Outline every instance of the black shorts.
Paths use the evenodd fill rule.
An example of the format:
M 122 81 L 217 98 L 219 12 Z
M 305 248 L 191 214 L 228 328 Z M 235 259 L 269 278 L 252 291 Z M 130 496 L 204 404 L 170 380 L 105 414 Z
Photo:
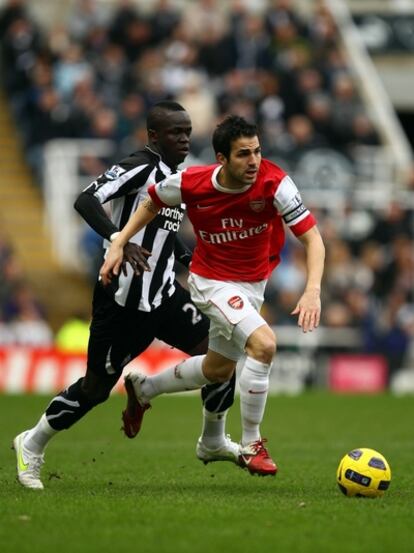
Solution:
M 88 349 L 88 369 L 97 374 L 121 374 L 123 368 L 127 363 L 147 349 L 153 340 L 157 338 L 184 352 L 189 353 L 208 336 L 209 320 L 193 304 L 189 293 L 179 283 L 175 282 L 176 291 L 169 299 L 163 301 L 161 306 L 150 312 L 145 312 L 122 307 L 117 304 L 105 291 L 102 285 L 99 281 L 95 287 L 93 299 L 93 306 Z

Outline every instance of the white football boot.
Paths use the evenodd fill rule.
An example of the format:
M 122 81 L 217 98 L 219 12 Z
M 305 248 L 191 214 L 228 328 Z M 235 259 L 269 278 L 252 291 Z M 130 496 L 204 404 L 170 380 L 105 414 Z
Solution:
M 13 449 L 15 450 L 17 462 L 17 473 L 19 482 L 25 487 L 33 489 L 45 489 L 40 479 L 40 473 L 41 467 L 44 462 L 44 455 L 36 455 L 32 453 L 24 447 L 24 439 L 28 431 L 24 431 L 13 439 Z
M 202 441 L 201 436 L 198 440 L 196 448 L 196 457 L 205 464 L 218 461 L 229 461 L 239 465 L 240 445 L 232 441 L 228 434 L 225 438 L 225 443 L 220 447 L 213 449 L 206 446 Z

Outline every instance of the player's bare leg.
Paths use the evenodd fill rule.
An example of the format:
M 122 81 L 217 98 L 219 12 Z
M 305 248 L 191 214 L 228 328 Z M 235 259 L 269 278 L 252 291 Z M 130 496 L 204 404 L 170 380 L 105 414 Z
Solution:
M 212 384 L 203 387 L 202 395 L 205 407 L 203 409 L 203 430 L 196 447 L 196 457 L 206 464 L 215 461 L 229 461 L 239 464 L 239 445 L 231 440 L 229 436 L 225 434 L 225 423 L 228 409 L 234 401 L 235 376 L 229 381 L 224 383 Z M 160 390 L 161 384 L 164 389 L 169 384 L 175 387 L 175 383 L 170 379 L 168 374 L 159 378 L 160 382 L 154 384 L 153 377 L 146 377 L 137 373 L 129 373 L 124 379 L 127 396 L 126 409 L 122 412 L 123 430 L 127 438 L 134 438 L 140 431 L 145 412 L 150 408 L 149 397 L 144 395 L 143 388 L 150 394 L 154 394 L 156 390 Z M 165 391 L 170 391 L 169 386 Z

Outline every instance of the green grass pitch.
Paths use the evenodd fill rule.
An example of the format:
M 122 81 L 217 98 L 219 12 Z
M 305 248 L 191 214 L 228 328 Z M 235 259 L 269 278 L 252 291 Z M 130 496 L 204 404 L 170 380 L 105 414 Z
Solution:
M 229 463 L 201 464 L 194 456 L 195 445 L 200 429 L 202 407 L 196 395 L 158 398 L 146 416 L 140 436 L 133 440 L 125 439 L 120 431 L 120 414 L 125 398 L 113 396 L 72 429 L 56 437 L 49 446 L 42 475 L 46 490 L 40 492 L 24 489 L 16 481 L 14 452 L 9 448 L 13 435 L 34 424 L 49 398 L 33 396 L 0 396 L 0 552 L 5 553 L 41 553 L 92 552 L 187 553 L 278 552 L 282 553 L 407 552 L 414 550 L 414 403 L 413 397 L 371 396 L 336 396 L 323 393 L 308 393 L 297 397 L 270 397 L 262 429 L 269 442 L 269 450 L 280 467 L 276 478 L 257 478 Z M 341 457 L 354 447 L 371 447 L 385 454 L 392 468 L 392 484 L 383 498 L 373 500 L 343 497 L 336 484 L 336 469 Z M 236 440 L 240 437 L 239 406 L 237 402 L 228 416 L 228 430 Z

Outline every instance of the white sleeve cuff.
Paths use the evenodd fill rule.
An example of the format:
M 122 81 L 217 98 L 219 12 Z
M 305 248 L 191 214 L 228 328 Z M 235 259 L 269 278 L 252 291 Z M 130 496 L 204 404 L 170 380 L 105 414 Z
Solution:
M 109 238 L 109 241 L 112 243 L 115 238 L 120 234 L 120 231 L 119 231 L 112 233 Z

